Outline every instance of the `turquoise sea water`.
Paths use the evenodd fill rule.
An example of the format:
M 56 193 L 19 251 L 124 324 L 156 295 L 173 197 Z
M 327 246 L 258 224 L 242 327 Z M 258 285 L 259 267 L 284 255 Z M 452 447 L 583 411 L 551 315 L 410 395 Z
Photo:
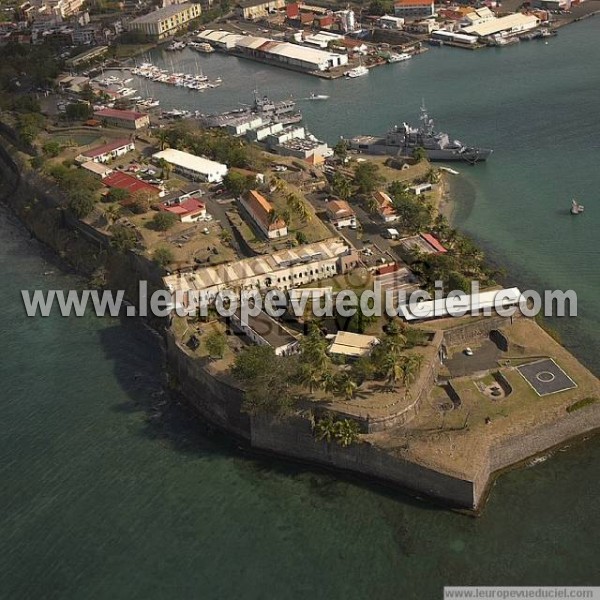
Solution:
M 156 338 L 140 326 L 107 319 L 25 319 L 18 290 L 82 285 L 76 278 L 63 274 L 4 210 L 0 210 L 0 301 L 0 382 L 0 597 L 9 599 L 70 598 L 377 598 L 438 599 L 444 584 L 598 584 L 600 439 L 559 452 L 544 463 L 502 476 L 481 519 L 470 519 L 389 493 L 295 466 L 252 458 L 231 443 L 207 434 L 185 409 L 163 391 L 162 359 Z M 522 285 L 574 286 L 586 300 L 584 317 L 559 326 L 578 355 L 591 365 L 598 366 L 598 257 L 594 234 L 598 231 L 597 168 L 599 129 L 598 23 L 591 21 L 564 30 L 549 45 L 529 43 L 499 51 L 471 53 L 443 49 L 351 82 L 323 82 L 223 56 L 204 57 L 227 82 L 213 94 L 187 97 L 227 108 L 248 97 L 242 87 L 257 85 L 273 96 L 283 89 L 303 98 L 312 90 L 332 95 L 328 103 L 306 103 L 305 112 L 314 132 L 333 141 L 338 133 L 382 131 L 391 123 L 416 115 L 422 95 L 441 124 L 464 140 L 491 145 L 497 151 L 488 166 L 461 169 L 458 222 L 482 241 Z M 574 192 L 586 205 L 587 213 L 576 221 L 564 213 Z

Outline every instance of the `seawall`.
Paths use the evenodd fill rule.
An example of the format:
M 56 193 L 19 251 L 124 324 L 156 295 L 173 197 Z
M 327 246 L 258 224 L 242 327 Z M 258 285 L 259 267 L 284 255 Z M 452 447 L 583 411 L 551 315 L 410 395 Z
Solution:
M 594 429 L 600 421 L 600 404 L 592 405 L 568 415 L 552 427 L 533 424 L 527 435 L 504 440 L 502 444 L 492 448 L 474 475 L 465 477 L 424 466 L 416 460 L 409 460 L 395 452 L 379 447 L 367 437 L 367 441 L 346 448 L 314 439 L 308 418 L 296 417 L 278 422 L 262 417 L 252 417 L 242 412 L 243 392 L 229 377 L 211 372 L 211 363 L 194 358 L 176 339 L 171 330 L 164 332 L 167 364 L 174 383 L 201 417 L 221 429 L 246 441 L 252 448 L 297 460 L 357 475 L 431 498 L 450 506 L 471 509 L 479 508 L 485 499 L 494 472 L 502 470 Z M 30 230 L 43 242 L 65 258 L 80 272 L 89 275 L 102 266 L 106 271 L 106 287 L 125 290 L 134 300 L 137 281 L 145 279 L 160 285 L 160 270 L 146 258 L 132 252 L 125 254 L 115 252 L 110 246 L 110 238 L 58 208 L 58 190 L 49 189 L 47 182 L 28 169 L 26 178 L 21 176 L 23 167 L 0 144 L 0 170 L 3 176 L 3 190 L 8 192 L 7 202 Z M 451 332 L 454 342 L 466 340 L 501 323 L 489 323 Z M 426 389 L 437 376 L 437 366 L 422 370 L 422 390 L 415 398 L 415 412 Z M 436 337 L 436 349 L 443 341 Z M 373 431 L 380 430 L 374 422 Z

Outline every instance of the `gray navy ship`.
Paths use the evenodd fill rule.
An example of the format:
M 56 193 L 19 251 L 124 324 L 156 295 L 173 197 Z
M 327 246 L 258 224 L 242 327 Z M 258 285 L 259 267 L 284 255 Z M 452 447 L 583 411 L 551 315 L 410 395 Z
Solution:
M 424 148 L 430 161 L 462 161 L 473 164 L 480 161 L 485 161 L 492 153 L 491 149 L 480 148 L 467 146 L 458 140 L 451 141 L 447 133 L 435 132 L 433 120 L 429 116 L 426 108 L 421 105 L 420 127 L 414 128 L 405 123 L 400 127 L 395 125 L 384 137 L 366 136 L 357 136 L 346 140 L 352 149 L 365 154 L 411 155 L 416 148 Z
M 256 91 L 254 91 L 254 101 L 252 105 L 219 114 L 207 115 L 202 114 L 198 116 L 205 127 L 224 127 L 245 121 L 250 118 L 258 116 L 262 118 L 264 124 L 269 124 L 279 123 L 286 125 L 300 122 L 302 119 L 302 115 L 296 108 L 296 104 L 292 98 L 278 101 L 272 101 L 266 96 L 260 97 Z

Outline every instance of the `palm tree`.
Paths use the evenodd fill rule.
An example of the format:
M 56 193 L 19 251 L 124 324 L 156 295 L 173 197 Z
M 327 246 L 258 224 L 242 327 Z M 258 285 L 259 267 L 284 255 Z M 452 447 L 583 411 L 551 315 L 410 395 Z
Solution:
M 312 219 L 312 212 L 308 208 L 304 201 L 300 200 L 298 206 L 297 214 L 303 222 L 309 223 Z
M 376 199 L 372 196 L 370 196 L 365 200 L 367 210 L 372 213 L 375 214 L 379 213 L 379 208 L 380 210 L 379 204 Z
M 335 393 L 337 389 L 337 383 L 336 378 L 334 372 L 328 371 L 321 376 L 320 385 L 322 389 L 326 394 Z
M 348 401 L 352 399 L 358 386 L 348 373 L 343 373 L 338 379 L 338 390 L 344 397 Z
M 336 431 L 335 422 L 331 414 L 327 414 L 327 415 L 317 420 L 315 424 L 314 431 L 315 437 L 319 440 L 325 440 L 329 443 L 334 439 Z
M 292 212 L 297 213 L 299 209 L 299 205 L 301 201 L 299 197 L 291 191 L 286 197 L 286 202 L 288 207 Z
M 393 354 L 388 354 L 383 358 L 382 370 L 387 383 L 393 389 L 399 380 L 402 378 L 403 372 L 399 357 Z
M 158 162 L 158 166 L 162 169 L 161 178 L 165 180 L 168 180 L 170 176 L 172 168 L 170 163 L 163 158 L 161 158 Z
M 427 182 L 431 184 L 436 184 L 440 182 L 441 178 L 441 174 L 439 170 L 440 169 L 436 169 L 432 168 L 427 172 L 426 177 Z
M 403 385 L 407 386 L 410 383 L 414 380 L 420 369 L 422 365 L 423 359 L 423 355 L 414 354 L 413 355 L 405 356 L 401 362 L 402 378 Z
M 358 441 L 360 431 L 358 423 L 354 420 L 350 419 L 342 419 L 344 420 L 339 420 L 334 423 L 334 435 L 336 440 L 341 446 L 346 447 Z
M 120 205 L 116 204 L 112 204 L 105 208 L 105 214 L 110 223 L 113 224 L 120 217 L 122 209 Z
M 157 140 L 159 143 L 159 148 L 161 151 L 168 147 L 168 143 L 169 135 L 167 131 L 165 130 L 159 130 L 156 135 Z
M 314 390 L 314 387 L 320 384 L 322 376 L 320 370 L 309 364 L 303 364 L 300 369 L 299 376 L 300 383 L 305 387 L 309 387 L 309 392 L 312 394 Z

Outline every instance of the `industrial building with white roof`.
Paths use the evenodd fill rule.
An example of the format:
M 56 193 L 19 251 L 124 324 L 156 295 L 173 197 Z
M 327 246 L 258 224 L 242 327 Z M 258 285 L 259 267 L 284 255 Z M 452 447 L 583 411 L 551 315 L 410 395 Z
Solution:
M 174 166 L 175 170 L 193 179 L 206 181 L 210 183 L 217 183 L 222 181 L 228 170 L 226 165 L 201 157 L 185 152 L 169 148 L 154 154 L 152 158 L 156 161 L 164 160 Z

